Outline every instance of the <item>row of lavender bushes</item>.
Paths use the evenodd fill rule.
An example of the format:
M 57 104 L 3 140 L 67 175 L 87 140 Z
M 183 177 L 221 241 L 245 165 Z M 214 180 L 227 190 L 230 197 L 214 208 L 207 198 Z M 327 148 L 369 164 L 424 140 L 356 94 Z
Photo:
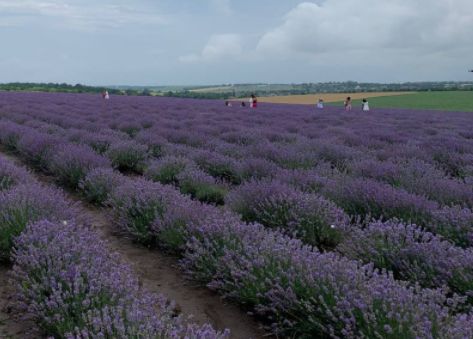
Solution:
M 276 178 L 300 188 L 308 189 L 312 192 L 323 192 L 353 214 L 362 210 L 367 214 L 376 218 L 403 217 L 404 220 L 413 221 L 449 238 L 461 246 L 469 246 L 473 221 L 472 213 L 469 209 L 456 207 L 439 209 L 435 203 L 399 190 L 393 190 L 389 186 L 367 180 L 356 179 L 349 181 L 343 180 L 341 185 L 333 180 L 326 180 L 316 175 L 307 176 L 312 172 L 287 170 Z M 269 226 L 282 228 L 286 233 L 293 234 L 303 239 L 308 243 L 322 248 L 336 245 L 346 228 L 346 218 L 337 207 L 320 197 L 299 193 L 287 188 L 273 183 L 249 182 L 233 192 L 227 200 L 231 202 L 229 206 L 239 213 L 248 221 L 257 221 Z M 180 177 L 182 186 L 186 189 L 192 191 L 193 185 L 187 173 L 197 171 L 189 160 L 177 157 L 166 157 L 156 162 L 146 173 L 152 179 L 167 183 L 176 183 Z M 72 146 L 73 149 L 63 151 L 58 149 L 57 157 L 61 166 L 69 162 L 63 160 L 78 153 L 90 154 L 83 146 Z M 79 172 L 68 181 L 76 188 L 80 179 L 88 169 L 83 157 Z M 100 165 L 107 168 L 107 160 L 93 155 L 86 160 L 93 167 Z M 46 153 L 36 147 L 45 143 L 31 142 L 25 145 L 35 145 L 36 154 Z M 22 140 L 18 148 L 25 153 L 29 153 Z M 64 169 L 65 173 L 77 173 L 66 166 Z M 61 168 L 55 166 L 56 173 L 61 177 Z M 309 211 L 314 206 L 322 206 L 316 210 Z M 332 189 L 322 190 L 325 185 Z M 207 197 L 211 196 L 207 189 L 203 191 L 208 193 Z M 307 207 L 297 206 L 302 204 Z M 46 137 L 47 141 L 52 137 Z
M 332 248 L 338 244 L 349 227 L 347 217 L 337 206 L 322 198 L 312 194 L 299 192 L 277 182 L 249 182 L 232 192 L 227 201 L 230 208 L 241 214 L 246 221 L 257 221 L 267 226 L 281 229 L 288 234 L 297 236 L 309 244 L 324 248 Z M 98 157 L 82 146 L 67 145 L 64 150 L 59 149 L 53 158 L 61 159 L 56 162 L 52 161 L 52 168 L 60 178 L 64 177 L 63 172 L 73 176 L 72 187 L 77 187 L 79 181 L 90 168 L 99 167 L 107 167 L 106 159 Z M 192 163 L 181 158 L 165 157 L 147 173 L 157 173 L 159 181 L 172 184 L 188 168 L 193 168 Z M 95 174 L 81 183 L 82 188 L 90 202 L 103 203 L 107 196 L 99 191 L 107 190 L 102 186 L 108 183 L 109 187 L 117 184 L 117 175 L 110 171 L 99 177 Z M 287 171 L 279 179 L 300 187 L 313 188 L 311 193 L 319 191 L 328 181 L 323 181 L 317 176 L 308 177 L 299 172 Z M 352 197 L 344 190 L 339 196 L 346 200 L 356 203 L 366 209 L 374 204 L 375 208 L 371 208 L 367 213 L 377 217 L 383 216 L 382 212 L 377 212 L 376 207 L 383 204 L 386 200 L 379 197 L 372 193 L 365 196 L 371 200 L 366 201 L 360 193 Z M 458 223 L 458 218 L 448 221 L 448 212 L 446 221 L 462 230 L 467 231 L 471 228 L 468 223 Z M 413 203 L 406 207 L 406 212 L 413 210 L 405 219 L 410 219 L 411 215 L 419 218 L 422 214 L 412 209 L 417 206 Z M 385 196 L 396 202 L 396 196 L 387 188 Z M 362 192 L 366 192 L 369 185 L 364 184 L 358 185 Z M 403 207 L 401 205 L 393 216 L 398 216 Z M 471 214 L 466 214 L 465 221 L 471 220 Z M 53 167 L 58 162 L 63 168 L 58 170 L 58 166 Z M 80 161 L 74 161 L 77 156 Z M 398 199 L 402 202 L 407 199 Z M 38 142 L 33 145 L 43 144 Z M 66 180 L 66 184 L 72 182 Z M 77 166 L 79 171 L 75 170 Z M 345 188 L 350 186 L 346 184 Z
M 268 319 L 274 332 L 280 335 L 293 335 L 303 337 L 325 336 L 340 337 L 390 337 L 395 338 L 426 337 L 452 338 L 471 335 L 471 325 L 460 328 L 460 323 L 470 324 L 470 315 L 457 313 L 465 307 L 465 297 L 449 296 L 447 291 L 424 289 L 395 280 L 391 273 L 375 270 L 372 265 L 365 266 L 333 253 L 321 253 L 299 241 L 268 229 L 258 224 L 248 224 L 241 221 L 235 215 L 188 199 L 171 188 L 140 179 L 129 180 L 112 190 L 107 204 L 111 207 L 115 222 L 125 232 L 134 236 L 136 240 L 149 244 L 157 244 L 184 256 L 181 262 L 188 274 L 240 303 L 258 315 Z
M 93 173 L 105 181 L 118 179 L 118 185 L 103 185 L 107 204 L 111 207 L 115 222 L 123 230 L 133 235 L 138 241 L 156 243 L 183 254 L 182 264 L 189 274 L 241 303 L 256 313 L 268 319 L 273 325 L 273 331 L 280 334 L 306 336 L 320 335 L 338 337 L 376 336 L 397 338 L 422 337 L 459 338 L 471 335 L 471 316 L 464 314 L 455 315 L 464 305 L 463 298 L 452 296 L 441 290 L 422 289 L 395 280 L 390 273 L 374 270 L 372 266 L 365 266 L 332 253 L 321 253 L 299 241 L 258 225 L 241 222 L 235 215 L 223 212 L 216 208 L 190 200 L 172 188 L 140 179 L 115 178 L 116 173 L 109 170 L 110 179 L 106 173 L 102 162 L 92 162 L 90 167 L 83 165 L 90 162 L 67 157 L 68 167 L 75 173 L 77 168 L 85 168 L 84 180 L 79 182 L 77 187 L 86 187 L 87 173 L 97 164 Z M 83 153 L 65 152 L 79 158 Z
M 24 168 L 17 166 L 0 156 L 0 260 L 13 262 L 13 282 L 17 287 L 17 307 L 36 322 L 39 328 L 47 335 L 59 338 L 223 338 L 229 333 L 217 333 L 209 325 L 199 326 L 188 324 L 186 319 L 175 314 L 174 306 L 163 297 L 151 294 L 142 289 L 130 267 L 122 262 L 117 255 L 109 252 L 106 243 L 92 230 L 75 221 L 80 219 L 80 212 L 75 204 L 71 203 L 61 191 L 40 185 Z
M 450 239 L 460 246 L 469 246 L 471 237 L 471 226 L 473 222 L 473 214 L 469 208 L 458 206 L 445 208 L 425 198 L 397 188 L 392 188 L 372 180 L 358 179 L 358 175 L 378 179 L 383 179 L 394 186 L 398 185 L 416 193 L 425 194 L 446 204 L 454 203 L 471 205 L 472 188 L 454 180 L 444 178 L 443 174 L 422 161 L 410 161 L 402 167 L 398 164 L 388 163 L 378 167 L 376 162 L 362 161 L 347 166 L 356 178 L 346 177 L 333 181 L 330 189 L 325 191 L 326 195 L 351 214 L 364 216 L 368 214 L 376 218 L 398 217 L 408 222 L 414 222 Z M 225 186 L 204 173 L 190 160 L 184 158 L 166 157 L 152 163 L 145 174 L 150 178 L 165 183 L 172 182 L 180 186 L 183 193 L 187 193 L 202 201 L 220 204 L 223 203 L 226 192 Z M 236 169 L 222 157 L 207 151 L 195 151 L 193 157 L 199 165 L 222 179 L 241 178 L 241 169 Z M 114 150 L 125 159 L 123 163 L 135 164 L 135 160 L 127 154 L 138 154 L 141 160 L 145 159 L 146 148 L 132 141 L 110 143 L 118 147 Z M 258 172 L 268 164 L 261 159 L 257 163 L 253 158 L 253 162 L 244 162 L 256 175 L 267 176 L 275 173 L 268 170 Z M 93 140 L 88 133 L 86 140 Z M 116 167 L 121 167 L 111 158 Z M 280 176 L 280 172 L 276 172 L 276 176 Z M 176 179 L 180 176 L 180 184 Z
M 304 165 L 311 158 L 304 155 L 304 142 L 308 139 L 317 139 L 316 155 L 325 159 L 342 168 L 346 165 L 347 160 L 353 159 L 353 150 L 372 151 L 378 158 L 395 157 L 403 152 L 437 164 L 449 173 L 462 178 L 471 176 L 471 168 L 468 164 L 471 134 L 464 126 L 468 118 L 457 113 L 454 118 L 447 120 L 436 113 L 417 111 L 415 117 L 404 111 L 387 112 L 381 111 L 376 115 L 359 115 L 357 121 L 348 116 L 335 116 L 329 111 L 310 116 L 304 109 L 291 107 L 292 113 L 289 120 L 286 109 L 273 106 L 260 110 L 258 115 L 241 119 L 242 112 L 233 112 L 217 109 L 216 105 L 205 105 L 205 115 L 190 101 L 174 101 L 156 100 L 152 102 L 122 102 L 118 105 L 112 104 L 110 110 L 98 112 L 96 103 L 79 97 L 67 97 L 69 110 L 67 115 L 63 114 L 63 98 L 51 96 L 47 98 L 58 105 L 42 102 L 43 97 L 31 97 L 26 98 L 33 109 L 34 115 L 49 123 L 57 124 L 63 128 L 106 129 L 112 128 L 129 138 L 146 139 L 152 131 L 172 142 L 190 146 L 212 148 L 228 154 L 240 154 L 238 147 L 253 148 L 254 153 L 268 155 L 280 164 L 295 165 Z M 287 146 L 295 151 L 279 155 L 272 144 L 265 145 L 264 140 L 279 146 Z M 12 104 L 6 108 L 26 116 L 32 113 L 22 110 L 23 101 L 18 105 Z M 180 110 L 172 104 L 178 103 L 186 109 Z M 463 145 L 458 145 L 459 137 L 463 138 Z M 139 117 L 134 117 L 132 112 L 139 112 Z M 225 118 L 216 120 L 217 114 Z M 381 115 L 383 120 L 377 120 L 377 115 Z M 300 125 L 302 120 L 305 124 L 303 129 Z M 187 110 L 196 114 L 187 115 Z M 459 135 L 455 135 L 455 129 L 459 130 Z M 264 119 L 271 114 L 271 120 Z M 151 138 L 154 144 L 157 138 Z M 422 153 L 422 147 L 428 151 Z M 16 101 L 14 96 L 11 101 Z
M 125 137 L 134 136 L 137 141 L 146 143 L 151 149 L 158 149 L 157 154 L 161 154 L 162 148 L 166 148 L 166 141 L 180 142 L 185 145 L 192 145 L 189 150 L 202 167 L 217 176 L 239 181 L 245 179 L 245 172 L 240 165 L 261 169 L 267 174 L 267 170 L 275 166 L 272 160 L 279 164 L 283 161 L 294 161 L 298 163 L 313 162 L 317 157 L 331 163 L 337 168 L 352 169 L 348 160 L 355 159 L 353 149 L 340 145 L 338 140 L 333 144 L 327 141 L 320 145 L 312 143 L 305 145 L 306 140 L 293 136 L 273 134 L 264 136 L 271 142 L 290 143 L 291 150 L 284 150 L 284 144 L 273 145 L 261 143 L 261 139 L 250 133 L 231 131 L 225 133 L 219 138 L 228 145 L 215 144 L 193 130 L 172 130 L 173 126 L 151 131 L 150 127 L 154 124 L 150 117 L 139 123 L 135 121 L 113 124 L 106 115 L 101 115 L 99 119 L 94 117 L 95 124 L 100 120 L 105 128 L 117 128 L 116 134 L 109 130 L 100 135 L 99 140 L 109 140 L 104 144 L 99 142 L 105 149 L 115 144 L 122 154 L 135 154 L 137 158 L 143 160 L 146 156 L 146 149 L 131 140 L 123 141 Z M 377 179 L 381 179 L 385 173 L 389 179 L 389 170 L 397 169 L 400 177 L 408 180 L 388 180 L 394 185 L 398 185 L 417 194 L 426 194 L 432 199 L 445 203 L 471 204 L 472 189 L 455 178 L 447 178 L 443 172 L 422 160 L 406 165 L 402 158 L 393 164 L 391 160 L 384 162 L 368 158 L 368 165 L 377 170 Z M 59 124 L 65 128 L 72 126 L 90 128 L 86 119 L 59 116 L 55 118 L 52 111 L 42 117 L 46 121 Z M 207 151 L 195 151 L 200 149 L 195 147 L 209 147 L 225 153 L 242 155 L 238 148 L 251 148 L 244 152 L 244 156 L 263 157 L 250 160 L 254 163 L 250 164 L 245 160 L 242 165 L 228 157 Z M 76 130 L 73 139 L 92 145 L 96 144 L 97 134 Z M 380 133 L 376 137 L 386 144 L 403 141 L 404 136 Z M 434 158 L 446 159 L 445 152 L 436 144 L 428 145 Z M 469 148 L 464 146 L 459 148 L 457 144 L 446 145 L 454 151 L 467 153 Z M 355 168 L 353 175 L 369 173 Z M 353 136 L 350 136 L 353 146 L 365 146 L 357 142 L 353 142 Z M 129 157 L 125 163 L 135 164 L 133 157 Z M 419 152 L 414 155 L 420 159 L 426 158 Z M 37 123 L 34 127 L 51 128 Z M 462 135 L 468 140 L 468 135 L 465 131 Z M 193 140 L 201 140 L 201 142 L 190 142 Z M 446 167 L 451 167 L 455 164 L 450 164 Z M 437 185 L 430 184 L 437 181 Z M 337 130 L 336 136 L 341 133 Z M 269 158 L 270 162 L 263 158 Z

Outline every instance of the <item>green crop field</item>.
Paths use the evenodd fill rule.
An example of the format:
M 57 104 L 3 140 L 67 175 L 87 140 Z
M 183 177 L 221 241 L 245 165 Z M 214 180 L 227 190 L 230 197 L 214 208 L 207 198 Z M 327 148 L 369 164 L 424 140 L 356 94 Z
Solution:
M 428 109 L 452 111 L 469 111 L 473 112 L 473 91 L 433 91 L 431 92 L 419 92 L 405 95 L 393 96 L 388 96 L 369 98 L 369 103 L 371 108 L 395 108 L 418 109 Z M 353 106 L 361 105 L 361 100 L 353 100 Z M 338 102 L 337 105 L 342 104 L 342 102 Z

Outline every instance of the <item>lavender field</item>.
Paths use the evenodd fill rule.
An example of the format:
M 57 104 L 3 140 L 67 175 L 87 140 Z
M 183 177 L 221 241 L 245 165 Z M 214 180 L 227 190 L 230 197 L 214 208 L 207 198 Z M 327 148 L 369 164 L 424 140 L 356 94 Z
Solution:
M 473 338 L 473 113 L 388 109 L 345 112 L 339 107 L 328 107 L 322 111 L 307 106 L 262 104 L 257 109 L 224 106 L 222 102 L 148 97 L 113 97 L 109 102 L 92 95 L 21 93 L 0 93 L 0 142 L 2 152 L 25 162 L 31 170 L 51 177 L 68 192 L 74 192 L 90 204 L 101 207 L 121 235 L 149 248 L 178 256 L 183 280 L 189 279 L 221 294 L 263 323 L 268 334 L 282 337 L 319 338 Z M 0 157 L 0 258 L 12 271 L 12 278 L 18 285 L 18 305 L 46 335 L 61 338 L 220 338 L 228 335 L 207 324 L 199 325 L 175 316 L 164 299 L 142 289 L 130 268 L 107 250 L 62 191 L 37 183 L 31 172 Z

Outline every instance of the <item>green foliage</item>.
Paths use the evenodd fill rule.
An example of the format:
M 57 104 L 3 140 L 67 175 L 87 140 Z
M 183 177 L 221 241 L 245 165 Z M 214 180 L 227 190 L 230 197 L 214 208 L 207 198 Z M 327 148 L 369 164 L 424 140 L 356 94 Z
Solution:
M 462 111 L 473 112 L 473 91 L 429 91 L 425 92 L 421 92 L 396 96 L 390 96 L 369 98 L 370 109 L 374 110 L 377 108 L 394 108 L 417 109 L 426 109 L 452 111 Z M 361 100 L 353 100 L 353 107 L 360 106 L 361 108 Z M 342 104 L 341 102 L 336 104 Z

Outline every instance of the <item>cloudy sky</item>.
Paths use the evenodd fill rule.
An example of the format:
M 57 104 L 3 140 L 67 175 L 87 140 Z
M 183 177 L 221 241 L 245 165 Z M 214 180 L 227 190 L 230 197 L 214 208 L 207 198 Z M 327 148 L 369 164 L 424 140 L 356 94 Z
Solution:
M 258 82 L 310 82 L 351 80 L 362 81 L 389 82 L 427 80 L 472 80 L 473 74 L 465 72 L 473 66 L 473 0 L 322 0 L 305 2 L 297 0 L 90 0 L 0 0 L 0 82 L 19 81 L 61 82 L 102 85 L 121 84 L 145 85 L 162 84 L 204 84 Z

